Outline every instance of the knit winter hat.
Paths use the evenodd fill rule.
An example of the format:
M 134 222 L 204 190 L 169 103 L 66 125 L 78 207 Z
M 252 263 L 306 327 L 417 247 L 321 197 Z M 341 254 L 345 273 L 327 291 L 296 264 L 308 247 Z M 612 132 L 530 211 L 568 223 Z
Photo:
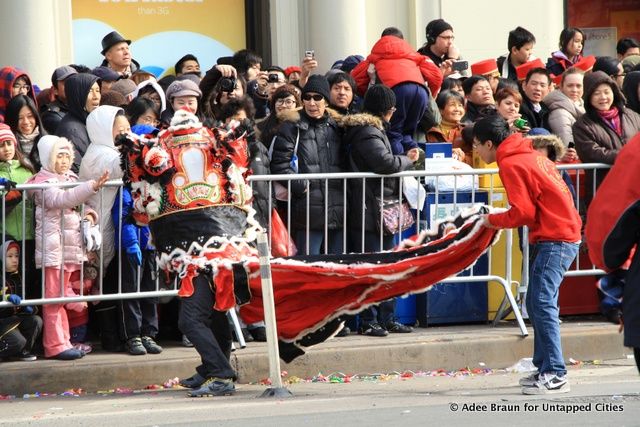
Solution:
M 315 74 L 310 76 L 306 84 L 302 89 L 302 95 L 303 99 L 307 93 L 313 92 L 322 95 L 327 103 L 329 102 L 330 94 L 330 89 L 328 81 L 325 76 Z
M 166 93 L 166 98 L 170 103 L 173 98 L 177 97 L 190 96 L 196 96 L 199 100 L 202 96 L 202 93 L 199 88 L 197 84 L 190 80 L 187 79 L 183 80 L 176 80 L 167 88 Z
M 365 94 L 364 98 L 363 111 L 380 117 L 396 105 L 396 98 L 394 92 L 386 86 L 381 84 L 377 84 L 370 87 Z
M 9 126 L 3 123 L 0 123 L 0 142 L 8 140 L 12 140 L 15 147 L 17 144 L 16 138 L 11 129 Z
M 437 19 L 429 22 L 426 27 L 426 35 L 427 39 L 431 38 L 431 39 L 435 40 L 439 35 L 445 31 L 449 30 L 453 30 L 452 26 L 448 23 L 442 19 Z
M 350 73 L 358 64 L 364 60 L 364 57 L 360 55 L 350 55 L 345 58 L 340 68 L 341 70 L 342 71 L 346 73 Z

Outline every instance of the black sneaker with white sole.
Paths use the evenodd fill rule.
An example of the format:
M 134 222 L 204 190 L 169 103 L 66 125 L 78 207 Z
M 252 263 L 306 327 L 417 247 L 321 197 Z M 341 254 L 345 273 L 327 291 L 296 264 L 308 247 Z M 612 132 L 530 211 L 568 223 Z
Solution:
M 522 393 L 528 395 L 535 395 L 558 394 L 570 392 L 570 386 L 566 376 L 560 377 L 554 374 L 546 373 L 540 375 L 537 382 L 532 386 L 522 388 Z
M 368 324 L 365 324 L 361 326 L 358 332 L 359 334 L 364 335 L 379 337 L 383 337 L 388 335 L 388 331 L 381 326 L 377 323 L 372 323 Z

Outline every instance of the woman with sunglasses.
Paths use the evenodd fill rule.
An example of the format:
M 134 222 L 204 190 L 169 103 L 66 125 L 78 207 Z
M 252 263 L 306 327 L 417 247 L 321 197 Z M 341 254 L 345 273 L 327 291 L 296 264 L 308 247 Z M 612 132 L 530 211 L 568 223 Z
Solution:
M 342 149 L 340 134 L 337 123 L 327 108 L 330 96 L 329 84 L 326 78 L 320 75 L 312 75 L 302 90 L 302 110 L 287 112 L 283 117 L 284 121 L 274 141 L 271 162 L 271 173 L 278 174 L 335 173 L 344 171 L 343 162 L 346 157 Z M 289 196 L 291 207 L 291 228 L 294 235 L 299 254 L 343 253 L 344 193 L 342 180 L 310 180 L 300 179 L 292 181 Z M 325 242 L 325 234 L 328 238 Z

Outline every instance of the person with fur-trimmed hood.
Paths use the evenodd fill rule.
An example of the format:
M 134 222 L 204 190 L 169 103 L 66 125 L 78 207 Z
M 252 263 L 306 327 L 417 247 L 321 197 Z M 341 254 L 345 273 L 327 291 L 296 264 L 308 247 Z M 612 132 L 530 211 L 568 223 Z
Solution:
M 271 162 L 271 173 L 277 174 L 337 173 L 345 171 L 345 157 L 341 140 L 341 134 L 334 116 L 327 107 L 329 103 L 330 93 L 329 84 L 326 78 L 320 75 L 311 75 L 302 91 L 303 109 L 283 113 L 283 122 L 274 141 Z M 321 180 L 291 180 L 291 228 L 295 235 L 296 245 L 301 254 L 343 253 L 343 222 L 344 216 L 343 185 L 340 180 L 328 181 L 328 193 L 325 193 L 325 182 Z M 324 241 L 325 229 L 327 229 L 328 241 Z
M 533 148 L 555 163 L 561 160 L 564 156 L 567 149 L 559 136 L 552 134 L 544 128 L 533 128 L 528 135 L 529 139 L 531 139 Z M 560 173 L 563 180 L 570 191 L 575 204 L 577 200 L 577 197 L 574 185 L 567 171 L 563 169 Z
M 417 148 L 409 150 L 406 155 L 394 155 L 386 133 L 396 102 L 395 94 L 391 89 L 383 85 L 373 85 L 365 94 L 362 114 L 345 115 L 340 122 L 345 128 L 344 142 L 349 146 L 349 163 L 351 172 L 373 172 L 379 174 L 390 174 L 413 169 L 413 163 L 418 160 L 419 152 Z M 379 225 L 380 205 L 377 200 L 381 198 L 399 200 L 400 196 L 399 179 L 384 179 L 383 195 L 380 195 L 380 179 L 367 179 L 363 205 L 363 188 L 361 180 L 349 180 L 349 228 L 354 252 L 377 252 L 393 248 L 394 235 L 383 235 L 381 247 Z M 394 318 L 395 300 L 391 299 L 360 313 L 362 323 L 359 333 L 373 336 L 386 336 L 390 332 L 411 332 L 411 328 L 396 322 Z M 364 228 L 364 248 L 361 243 Z

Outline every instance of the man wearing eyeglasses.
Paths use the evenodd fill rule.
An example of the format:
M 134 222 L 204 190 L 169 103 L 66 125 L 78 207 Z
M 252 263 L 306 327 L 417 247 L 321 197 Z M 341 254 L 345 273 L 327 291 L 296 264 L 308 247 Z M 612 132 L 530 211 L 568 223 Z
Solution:
M 447 22 L 442 19 L 437 19 L 429 22 L 426 28 L 426 34 L 427 42 L 417 51 L 421 54 L 428 57 L 439 67 L 442 72 L 444 77 L 446 77 L 455 72 L 452 67 L 454 62 L 460 58 L 459 52 L 454 44 L 455 37 L 452 26 Z

